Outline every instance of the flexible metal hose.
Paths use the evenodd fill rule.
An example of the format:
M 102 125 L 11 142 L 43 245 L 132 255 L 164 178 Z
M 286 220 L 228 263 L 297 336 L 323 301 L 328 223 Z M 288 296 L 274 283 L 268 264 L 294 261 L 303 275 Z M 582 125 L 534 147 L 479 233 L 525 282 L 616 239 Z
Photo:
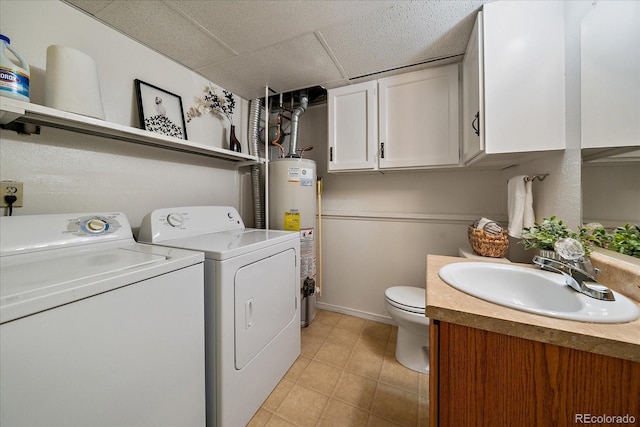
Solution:
M 266 227 L 265 220 L 264 187 L 264 181 L 261 164 L 251 165 L 251 175 L 253 195 L 255 228 L 263 229 Z M 261 99 L 254 99 L 250 101 L 249 122 L 249 149 L 251 155 L 259 156 L 259 130 L 261 103 Z

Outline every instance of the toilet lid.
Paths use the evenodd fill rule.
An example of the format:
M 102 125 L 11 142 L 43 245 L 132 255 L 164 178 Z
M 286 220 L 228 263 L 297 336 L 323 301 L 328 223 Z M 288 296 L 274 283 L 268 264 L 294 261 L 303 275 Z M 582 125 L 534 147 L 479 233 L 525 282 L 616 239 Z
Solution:
M 388 301 L 399 308 L 404 309 L 411 312 L 424 313 L 425 309 L 425 289 L 411 286 L 397 286 L 386 289 L 385 296 Z

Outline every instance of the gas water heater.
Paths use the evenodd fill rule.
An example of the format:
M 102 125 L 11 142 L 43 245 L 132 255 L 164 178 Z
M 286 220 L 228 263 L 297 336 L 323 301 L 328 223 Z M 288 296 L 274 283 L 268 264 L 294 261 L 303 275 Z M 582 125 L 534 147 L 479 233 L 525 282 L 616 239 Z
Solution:
M 315 316 L 316 294 L 316 235 L 317 195 L 316 166 L 315 161 L 297 157 L 272 159 L 269 164 L 269 224 L 272 229 L 295 231 L 300 231 L 300 248 L 301 326 L 308 326 L 313 320 Z

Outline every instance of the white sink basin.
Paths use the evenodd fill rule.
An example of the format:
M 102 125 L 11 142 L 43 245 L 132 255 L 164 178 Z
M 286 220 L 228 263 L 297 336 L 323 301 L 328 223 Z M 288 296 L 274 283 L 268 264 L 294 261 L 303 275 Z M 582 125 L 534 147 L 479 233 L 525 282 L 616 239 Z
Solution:
M 567 285 L 564 277 L 560 274 L 513 265 L 481 262 L 461 262 L 446 265 L 438 271 L 440 278 L 454 288 L 481 299 L 519 310 L 552 317 L 586 322 L 605 323 L 620 323 L 632 321 L 640 317 L 640 309 L 633 301 L 614 291 L 615 301 L 602 301 L 577 292 Z

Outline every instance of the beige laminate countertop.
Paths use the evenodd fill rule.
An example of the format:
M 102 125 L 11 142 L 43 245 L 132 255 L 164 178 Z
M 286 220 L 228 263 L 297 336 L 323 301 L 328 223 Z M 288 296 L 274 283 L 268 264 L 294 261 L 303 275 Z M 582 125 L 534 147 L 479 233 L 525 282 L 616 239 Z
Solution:
M 640 318 L 633 322 L 617 324 L 604 324 L 580 322 L 553 318 L 520 311 L 485 301 L 457 290 L 440 279 L 438 272 L 445 265 L 458 262 L 474 262 L 470 259 L 435 255 L 427 255 L 426 315 L 430 318 L 498 333 L 619 358 L 640 362 Z

